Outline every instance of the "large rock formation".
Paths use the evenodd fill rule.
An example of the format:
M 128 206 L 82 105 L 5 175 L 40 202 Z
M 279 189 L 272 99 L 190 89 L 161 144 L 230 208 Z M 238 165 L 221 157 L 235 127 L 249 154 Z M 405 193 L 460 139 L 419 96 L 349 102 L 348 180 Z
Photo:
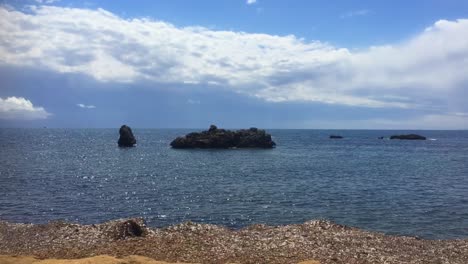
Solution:
M 420 135 L 414 134 L 409 134 L 405 135 L 394 135 L 390 137 L 390 139 L 394 139 L 409 140 L 426 140 L 426 137 Z
M 132 147 L 136 144 L 136 140 L 132 132 L 131 128 L 123 124 L 119 130 L 119 132 L 120 136 L 118 142 L 119 147 Z
M 271 140 L 271 135 L 266 133 L 265 130 L 261 130 L 256 128 L 245 129 L 233 131 L 222 129 L 218 129 L 215 125 L 211 125 L 209 130 L 198 133 L 190 133 L 182 137 L 178 137 L 169 144 L 174 148 L 273 148 L 276 144 Z
M 338 135 L 330 135 L 329 138 L 332 139 L 343 139 L 343 137 Z

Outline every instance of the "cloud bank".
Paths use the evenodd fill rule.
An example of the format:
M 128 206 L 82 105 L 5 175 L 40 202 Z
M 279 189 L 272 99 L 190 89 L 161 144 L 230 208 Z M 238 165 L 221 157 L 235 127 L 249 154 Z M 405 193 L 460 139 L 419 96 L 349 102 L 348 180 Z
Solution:
M 22 97 L 8 97 L 5 99 L 0 98 L 0 119 L 17 120 L 26 120 L 45 119 L 51 115 L 51 114 L 46 111 L 43 107 L 35 107 L 32 102 Z
M 169 23 L 142 18 L 124 19 L 102 9 L 93 10 L 50 6 L 33 6 L 26 12 L 0 7 L 0 64 L 44 68 L 62 73 L 78 73 L 88 75 L 101 82 L 136 83 L 142 81 L 154 83 L 155 88 L 161 85 L 201 85 L 219 87 L 272 102 L 311 102 L 375 108 L 379 107 L 433 109 L 447 108 L 455 97 L 466 96 L 468 76 L 468 18 L 451 21 L 440 20 L 420 33 L 400 43 L 371 47 L 356 51 L 338 47 L 319 41 L 306 41 L 293 35 L 283 36 L 227 31 L 216 31 L 201 27 L 177 27 Z M 462 111 L 457 108 L 450 111 Z

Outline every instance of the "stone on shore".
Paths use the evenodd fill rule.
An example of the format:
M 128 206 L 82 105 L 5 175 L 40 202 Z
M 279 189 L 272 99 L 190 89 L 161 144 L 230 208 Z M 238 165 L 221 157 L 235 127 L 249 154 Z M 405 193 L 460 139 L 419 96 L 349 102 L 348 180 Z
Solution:
M 408 134 L 404 135 L 394 135 L 390 137 L 390 139 L 394 139 L 407 140 L 426 140 L 426 137 L 420 135 L 414 134 Z
M 211 125 L 209 129 L 205 131 L 190 133 L 182 137 L 178 137 L 169 144 L 174 148 L 273 148 L 276 144 L 271 140 L 271 135 L 266 133 L 265 130 L 258 129 L 253 127 L 249 129 L 243 129 L 235 131 L 222 129 L 218 129 L 215 125 Z
M 119 136 L 118 145 L 120 147 L 132 147 L 136 144 L 136 140 L 134 136 L 130 127 L 126 125 L 122 125 L 120 129 L 119 130 L 120 138 Z
M 159 261 L 155 260 L 155 259 L 142 256 L 133 255 L 122 257 L 117 257 L 106 255 L 102 255 L 83 258 L 77 259 L 41 259 L 30 256 L 4 256 L 0 255 L 0 263 L 3 264 L 172 264 L 191 264 L 184 262 L 185 263 L 179 262 L 175 263 L 171 262 Z
M 131 237 L 137 237 L 144 236 L 146 231 L 146 225 L 143 219 L 141 218 L 137 218 L 135 219 L 131 219 L 121 222 L 123 221 L 114 221 L 112 226 L 111 228 L 111 232 L 113 235 L 115 239 L 125 239 Z

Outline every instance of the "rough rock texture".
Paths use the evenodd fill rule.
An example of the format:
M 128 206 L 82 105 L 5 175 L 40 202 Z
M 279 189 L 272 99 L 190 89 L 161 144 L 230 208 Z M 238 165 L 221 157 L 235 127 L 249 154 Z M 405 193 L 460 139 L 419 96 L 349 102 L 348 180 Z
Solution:
M 136 140 L 134 136 L 130 127 L 123 124 L 119 130 L 119 132 L 120 136 L 118 142 L 119 147 L 132 147 L 136 144 Z
M 415 134 L 408 134 L 406 135 L 394 135 L 390 137 L 390 139 L 394 139 L 411 140 L 426 140 L 426 137 Z
M 215 126 L 211 124 L 209 130 L 198 133 L 190 133 L 183 137 L 179 137 L 172 141 L 170 145 L 174 148 L 273 148 L 276 144 L 271 140 L 271 135 L 266 133 L 265 130 L 261 130 L 256 128 L 245 129 L 234 131 L 219 129 Z
M 142 236 L 120 236 L 120 230 L 130 220 L 118 220 L 96 225 L 82 225 L 60 222 L 37 225 L 0 222 L 0 255 L 12 255 L 35 256 L 39 258 L 81 258 L 99 255 L 109 255 L 119 257 L 138 255 L 169 262 L 222 263 L 295 263 L 308 260 L 317 260 L 321 263 L 437 263 L 468 264 L 468 240 L 426 240 L 413 237 L 393 236 L 351 228 L 322 220 L 308 221 L 303 224 L 280 226 L 253 225 L 239 230 L 233 230 L 220 226 L 188 222 L 163 228 L 147 228 L 140 219 L 132 219 L 142 230 Z
M 0 264 L 175 264 L 177 263 L 172 263 L 157 261 L 153 259 L 145 257 L 139 256 L 134 255 L 121 258 L 116 258 L 111 256 L 103 255 L 85 258 L 77 259 L 40 259 L 28 256 L 0 256 Z M 183 264 L 189 264 L 188 262 Z
M 337 135 L 330 135 L 329 138 L 332 139 L 341 139 L 344 137 Z
M 129 237 L 137 237 L 144 236 L 146 233 L 146 226 L 142 218 L 138 218 L 136 219 L 130 219 L 121 223 L 119 222 L 111 226 L 113 227 L 110 231 L 110 232 L 114 237 L 116 239 L 125 239 Z
M 128 256 L 122 258 L 118 258 L 106 255 L 101 255 L 92 257 L 76 259 L 39 259 L 34 257 L 28 256 L 4 256 L 0 255 L 0 264 L 192 264 L 190 263 L 183 262 L 172 263 L 161 261 L 154 260 L 154 259 L 141 256 L 134 255 Z M 312 260 L 307 260 L 298 264 L 320 264 L 320 262 Z

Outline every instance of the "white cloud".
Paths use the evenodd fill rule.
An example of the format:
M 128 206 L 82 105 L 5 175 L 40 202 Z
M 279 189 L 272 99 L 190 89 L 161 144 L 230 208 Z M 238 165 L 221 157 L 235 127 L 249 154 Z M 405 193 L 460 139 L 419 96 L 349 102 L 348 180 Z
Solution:
M 59 0 L 33 0 L 36 2 L 40 4 L 51 4 L 61 1 Z
M 88 109 L 93 109 L 97 107 L 93 105 L 87 105 L 83 104 L 79 103 L 81 104 L 77 104 L 78 107 Z
M 254 0 L 247 0 L 246 3 L 249 5 L 254 4 L 258 1 Z
M 42 107 L 35 107 L 32 102 L 22 97 L 8 97 L 5 99 L 0 98 L 0 119 L 11 119 L 24 120 L 45 119 L 52 114 L 50 114 Z
M 468 18 L 453 21 L 441 20 L 422 32 L 403 42 L 353 51 L 317 41 L 307 42 L 292 35 L 284 36 L 227 31 L 216 31 L 201 27 L 177 27 L 168 23 L 146 19 L 124 19 L 102 9 L 93 10 L 50 6 L 32 7 L 29 13 L 0 8 L 0 64 L 44 68 L 63 73 L 79 73 L 88 75 L 101 82 L 153 82 L 154 86 L 172 84 L 183 86 L 198 85 L 221 86 L 239 93 L 274 102 L 297 101 L 368 107 L 427 108 L 447 106 L 453 98 L 465 96 L 468 84 Z M 461 113 L 463 109 L 449 109 Z
M 371 11 L 367 9 L 363 9 L 359 10 L 356 10 L 348 12 L 340 16 L 340 18 L 345 19 L 345 18 L 349 18 L 359 16 L 363 16 L 367 15 L 372 12 Z

